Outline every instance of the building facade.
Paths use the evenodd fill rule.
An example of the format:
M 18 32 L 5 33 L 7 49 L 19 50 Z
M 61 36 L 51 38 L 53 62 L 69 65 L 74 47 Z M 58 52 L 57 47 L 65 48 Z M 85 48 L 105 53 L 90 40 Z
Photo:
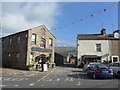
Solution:
M 86 64 L 84 63 L 94 62 L 115 62 L 120 60 L 120 50 L 119 52 L 120 48 L 120 32 L 119 32 L 120 30 L 118 30 L 114 32 L 112 33 L 114 34 L 106 34 L 106 30 L 104 29 L 102 29 L 101 32 L 101 34 L 78 34 L 77 39 L 77 51 L 78 49 L 77 58 L 77 66 L 78 66 L 82 63 Z
M 2 38 L 2 66 L 6 67 L 22 69 L 26 69 L 27 67 L 27 66 L 31 65 L 36 66 L 38 62 L 39 63 L 40 63 L 42 58 L 43 58 L 42 56 L 44 56 L 44 61 L 44 62 L 49 64 L 51 67 L 54 63 L 54 40 L 55 38 L 47 28 L 43 25 L 41 25 L 41 26 L 26 30 L 27 31 L 24 31 L 14 34 L 7 36 Z

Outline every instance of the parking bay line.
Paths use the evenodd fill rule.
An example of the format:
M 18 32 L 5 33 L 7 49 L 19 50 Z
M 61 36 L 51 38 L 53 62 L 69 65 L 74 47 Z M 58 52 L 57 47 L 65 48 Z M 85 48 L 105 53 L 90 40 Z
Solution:
M 78 82 L 79 80 L 78 84 L 75 85 L 81 85 L 80 80 L 79 74 L 77 73 L 76 73 L 78 77 Z
M 39 82 L 51 74 L 56 68 L 54 69 L 49 73 L 38 80 L 34 83 L 29 84 L 29 86 L 31 86 L 36 85 L 34 84 Z

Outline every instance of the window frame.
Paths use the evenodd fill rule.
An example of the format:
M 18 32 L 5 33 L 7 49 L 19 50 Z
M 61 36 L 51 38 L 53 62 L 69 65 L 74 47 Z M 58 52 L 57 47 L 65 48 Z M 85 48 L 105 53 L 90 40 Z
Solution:
M 34 44 L 36 44 L 36 40 L 37 36 L 36 34 L 32 33 L 31 39 L 31 43 Z M 35 38 L 33 40 L 33 36 L 34 34 Z
M 46 39 L 42 38 L 41 37 L 40 44 L 41 49 L 42 48 L 46 48 Z M 42 42 L 43 42 L 43 43 L 42 44 Z
M 96 44 L 96 52 L 102 52 L 102 48 L 100 47 L 103 45 L 99 44 Z

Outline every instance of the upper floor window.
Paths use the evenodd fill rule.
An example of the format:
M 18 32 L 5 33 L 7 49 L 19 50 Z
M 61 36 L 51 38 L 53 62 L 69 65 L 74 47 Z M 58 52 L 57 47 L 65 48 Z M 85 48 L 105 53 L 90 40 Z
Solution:
M 42 29 L 41 34 L 44 35 L 45 35 L 45 29 Z
M 20 54 L 18 52 L 16 55 L 16 60 L 18 61 Z
M 31 42 L 32 44 L 36 44 L 36 34 L 32 34 Z
M 40 42 L 40 47 L 45 48 L 46 44 L 46 41 L 43 37 Z
M 12 43 L 12 39 L 10 38 L 9 38 L 9 43 L 10 47 Z
M 18 41 L 18 45 L 20 42 L 20 36 L 17 37 Z
M 52 38 L 49 38 L 49 46 L 51 47 L 53 42 Z
M 96 50 L 97 52 L 101 52 L 101 44 L 96 44 Z

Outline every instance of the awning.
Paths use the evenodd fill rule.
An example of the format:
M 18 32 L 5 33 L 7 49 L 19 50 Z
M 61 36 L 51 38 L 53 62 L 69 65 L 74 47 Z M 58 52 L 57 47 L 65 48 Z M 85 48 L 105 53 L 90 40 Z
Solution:
M 87 58 L 97 58 L 99 56 L 95 55 L 85 55 L 82 57 Z

